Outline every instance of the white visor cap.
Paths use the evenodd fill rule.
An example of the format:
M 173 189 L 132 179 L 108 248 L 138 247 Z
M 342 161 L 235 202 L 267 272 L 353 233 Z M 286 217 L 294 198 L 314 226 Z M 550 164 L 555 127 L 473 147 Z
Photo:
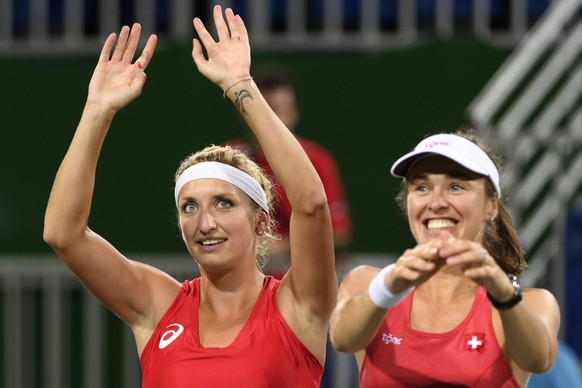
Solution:
M 413 151 L 408 153 L 397 160 L 393 165 L 390 172 L 393 176 L 405 178 L 412 164 L 420 158 L 432 154 L 440 155 L 449 159 L 457 163 L 471 171 L 486 176 L 492 183 L 499 198 L 501 194 L 499 179 L 499 173 L 494 163 L 482 149 L 474 143 L 460 136 L 449 134 L 438 134 L 426 138 L 417 145 Z

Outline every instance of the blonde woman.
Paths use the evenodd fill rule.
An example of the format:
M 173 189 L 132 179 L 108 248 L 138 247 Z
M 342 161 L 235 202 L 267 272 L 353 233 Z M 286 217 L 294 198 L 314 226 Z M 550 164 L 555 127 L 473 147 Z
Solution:
M 156 36 L 150 37 L 140 57 L 133 62 L 141 26 L 123 27 L 117 39 L 113 33 L 106 41 L 90 84 L 87 102 L 73 140 L 57 174 L 46 211 L 44 238 L 87 288 L 106 306 L 125 321 L 133 331 L 142 368 L 143 387 L 224 387 L 243 386 L 266 387 L 318 387 L 323 371 L 327 330 L 337 291 L 331 223 L 322 183 L 299 144 L 268 106 L 250 77 L 250 53 L 248 35 L 242 19 L 227 8 L 226 21 L 218 5 L 213 12 L 219 39 L 215 42 L 200 20 L 194 19 L 194 25 L 209 56 L 203 56 L 201 42 L 195 39 L 192 56 L 200 72 L 221 88 L 225 96 L 233 102 L 261 144 L 276 175 L 289 195 L 292 207 L 291 268 L 281 281 L 264 275 L 257 260 L 264 255 L 265 239 L 269 239 L 271 223 L 270 183 L 261 170 L 243 154 L 226 147 L 210 147 L 186 158 L 177 171 L 174 195 L 182 237 L 202 276 L 181 283 L 160 270 L 129 259 L 88 226 L 97 162 L 106 135 L 116 113 L 141 93 L 146 77 L 144 73 L 155 49 Z M 209 103 L 221 103 L 210 96 L 202 96 Z

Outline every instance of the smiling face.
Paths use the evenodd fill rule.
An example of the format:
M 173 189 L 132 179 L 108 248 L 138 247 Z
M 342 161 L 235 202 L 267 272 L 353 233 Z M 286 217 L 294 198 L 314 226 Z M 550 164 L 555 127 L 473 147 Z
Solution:
M 494 217 L 497 213 L 497 199 L 493 197 L 488 197 L 486 187 L 487 181 L 483 176 L 472 172 L 449 159 L 438 155 L 430 155 L 420 159 L 412 165 L 406 177 L 407 191 L 407 209 L 410 228 L 415 238 L 418 243 L 425 243 L 438 237 L 440 232 L 444 230 L 448 231 L 456 238 L 482 242 L 484 223 Z
M 178 206 L 179 221 L 183 238 L 190 253 L 202 267 L 209 266 L 234 266 L 242 262 L 255 264 L 256 251 L 256 235 L 261 232 L 265 224 L 259 220 L 258 213 L 251 199 L 242 191 L 230 183 L 216 179 L 199 179 L 188 182 L 184 185 L 179 193 Z

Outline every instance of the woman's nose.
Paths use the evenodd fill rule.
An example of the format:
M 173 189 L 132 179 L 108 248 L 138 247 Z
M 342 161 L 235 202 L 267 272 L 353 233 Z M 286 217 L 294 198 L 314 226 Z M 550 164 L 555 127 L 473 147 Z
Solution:
M 199 224 L 199 228 L 201 232 L 201 233 L 206 234 L 210 232 L 215 229 L 216 229 L 216 221 L 211 211 L 203 210 L 200 213 Z
M 448 207 L 448 203 L 441 190 L 436 189 L 432 192 L 428 208 L 432 211 L 437 211 L 440 209 Z

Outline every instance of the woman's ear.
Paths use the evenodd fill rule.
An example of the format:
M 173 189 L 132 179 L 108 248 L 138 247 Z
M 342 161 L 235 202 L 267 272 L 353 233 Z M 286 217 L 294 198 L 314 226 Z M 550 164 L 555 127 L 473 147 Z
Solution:
M 256 225 L 255 230 L 256 234 L 260 236 L 261 235 L 268 231 L 269 220 L 269 216 L 266 212 L 261 212 L 261 215 L 260 215 Z
M 491 222 L 497 217 L 499 209 L 499 199 L 496 197 L 492 197 L 489 201 L 489 208 L 487 212 L 487 222 Z

